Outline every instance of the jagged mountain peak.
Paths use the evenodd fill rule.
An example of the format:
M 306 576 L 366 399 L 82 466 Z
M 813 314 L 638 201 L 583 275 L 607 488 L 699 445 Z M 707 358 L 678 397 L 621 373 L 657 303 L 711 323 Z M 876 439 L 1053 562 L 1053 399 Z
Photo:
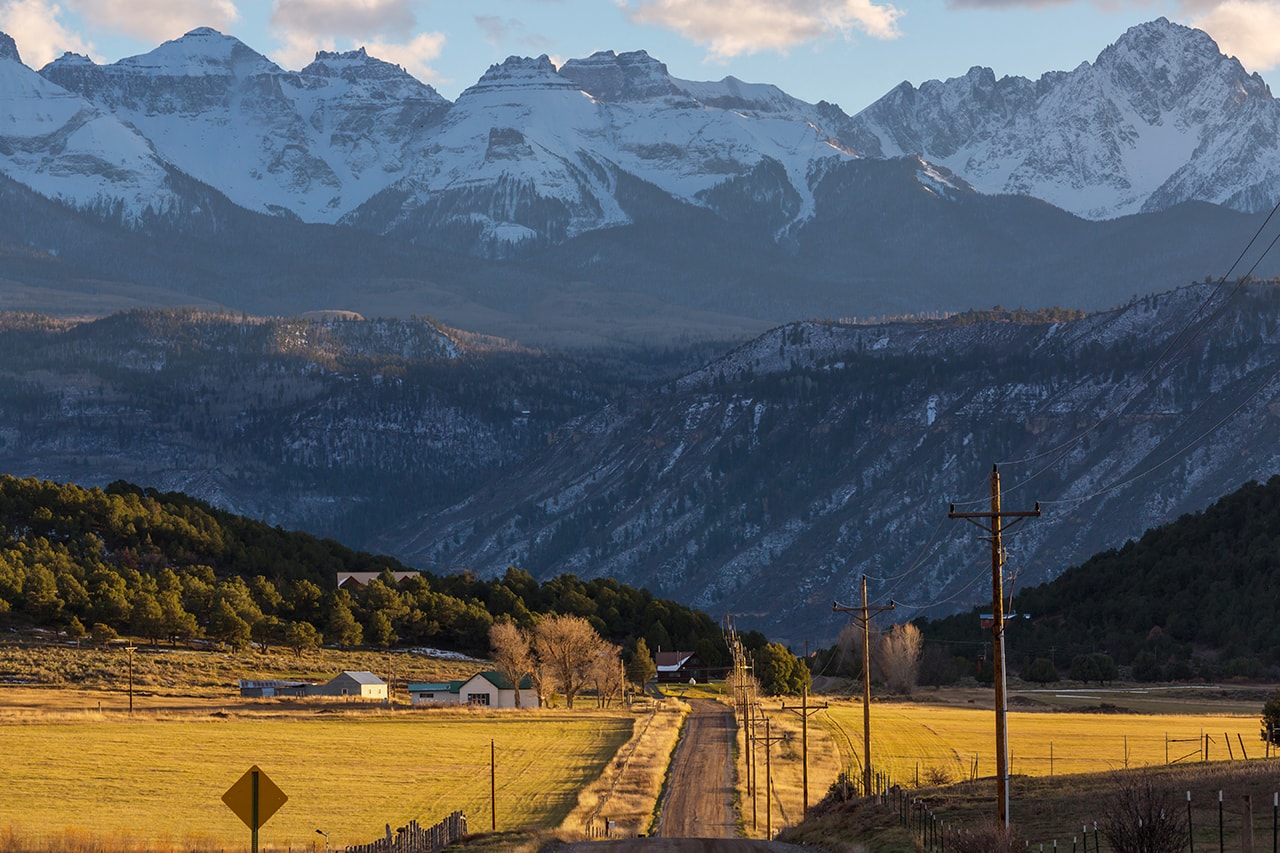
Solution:
M 369 55 L 363 46 L 352 51 L 340 52 L 318 51 L 314 60 L 299 72 L 299 76 L 309 82 L 317 80 L 340 80 L 355 85 L 370 84 L 401 89 L 400 97 L 414 96 L 447 105 L 448 101 L 431 86 L 416 79 L 401 66 Z
M 10 36 L 0 31 L 0 59 L 9 59 L 17 62 L 21 62 L 21 60 L 15 40 Z
M 477 83 L 467 89 L 459 97 L 459 101 L 479 92 L 502 89 L 542 89 L 547 88 L 558 89 L 577 88 L 571 82 L 558 74 L 555 66 L 547 55 L 545 54 L 535 58 L 511 56 L 499 64 L 491 65 Z
M 621 102 L 641 100 L 678 94 L 679 90 L 670 76 L 666 65 L 643 50 L 615 54 L 612 50 L 595 52 L 585 59 L 569 59 L 560 69 L 560 74 L 597 99 L 609 102 Z

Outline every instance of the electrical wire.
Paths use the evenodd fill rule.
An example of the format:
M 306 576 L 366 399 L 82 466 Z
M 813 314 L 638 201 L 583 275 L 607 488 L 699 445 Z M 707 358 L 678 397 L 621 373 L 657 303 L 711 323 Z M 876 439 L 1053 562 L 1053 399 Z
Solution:
M 1200 323 L 1200 316 L 1222 291 L 1224 285 L 1244 259 L 1280 209 L 1279 200 L 1229 268 L 1178 331 L 1170 338 L 1165 347 L 1135 384 L 1134 389 L 1104 412 L 1098 420 L 1075 436 L 1053 448 L 1022 459 L 998 463 L 1003 466 L 1027 464 L 1072 448 L 1090 434 L 1099 428 L 1148 386 L 1153 375 L 1171 358 L 1187 347 L 1220 314 L 1249 279 L 1280 238 L 1280 232 L 1259 256 L 1246 275 L 1237 280 L 1229 295 L 1219 303 L 1218 308 Z M 1062 457 L 1058 455 L 1054 464 Z

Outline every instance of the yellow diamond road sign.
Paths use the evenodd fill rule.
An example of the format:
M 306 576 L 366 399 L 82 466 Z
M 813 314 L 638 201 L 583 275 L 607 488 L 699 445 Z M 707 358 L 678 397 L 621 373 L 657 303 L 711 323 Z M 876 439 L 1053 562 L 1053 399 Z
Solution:
M 224 793 L 221 800 L 252 830 L 256 832 L 289 798 L 254 764 L 245 774 Z M 256 795 L 256 826 L 255 823 L 255 793 Z

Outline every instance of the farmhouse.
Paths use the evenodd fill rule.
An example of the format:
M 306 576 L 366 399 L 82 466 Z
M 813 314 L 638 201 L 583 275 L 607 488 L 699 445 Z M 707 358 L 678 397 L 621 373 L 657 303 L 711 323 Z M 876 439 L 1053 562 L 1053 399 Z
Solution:
M 374 674 L 366 671 L 345 671 L 324 685 L 314 685 L 307 695 L 348 697 L 377 700 L 388 700 L 388 685 Z
M 704 683 L 710 680 L 710 673 L 705 664 L 696 653 L 688 651 L 664 652 L 659 651 L 654 656 L 657 681 L 661 683 Z
M 499 708 L 516 708 L 516 688 L 506 676 L 496 671 L 484 671 L 475 675 L 459 687 L 459 704 L 475 705 Z M 530 677 L 526 675 L 519 683 L 520 707 L 525 708 L 537 708 L 540 704 L 537 692 Z
M 411 683 L 406 686 L 410 696 L 411 705 L 456 705 L 461 703 L 460 689 L 465 682 L 460 680 L 455 680 L 446 682 L 424 683 Z

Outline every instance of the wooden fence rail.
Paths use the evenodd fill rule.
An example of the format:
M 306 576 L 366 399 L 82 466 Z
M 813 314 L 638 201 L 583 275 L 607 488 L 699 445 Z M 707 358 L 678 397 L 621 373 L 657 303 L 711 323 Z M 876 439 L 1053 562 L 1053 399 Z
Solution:
M 425 828 L 421 827 L 416 820 L 396 830 L 393 837 L 389 829 L 386 838 L 367 844 L 349 846 L 345 848 L 345 853 L 432 853 L 443 849 L 467 834 L 467 818 L 463 812 L 456 811 L 435 825 Z

